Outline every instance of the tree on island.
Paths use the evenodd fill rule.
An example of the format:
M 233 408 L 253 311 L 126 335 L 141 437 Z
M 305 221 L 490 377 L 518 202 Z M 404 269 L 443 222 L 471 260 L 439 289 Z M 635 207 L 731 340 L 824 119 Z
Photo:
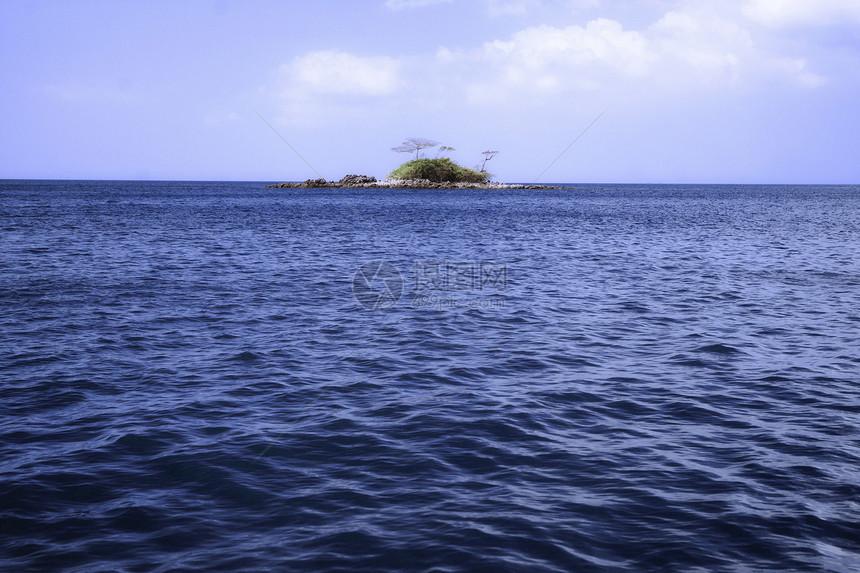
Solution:
M 483 169 L 486 163 L 498 151 L 484 152 L 485 158 L 480 171 L 463 167 L 447 157 L 440 157 L 444 152 L 454 151 L 454 147 L 442 146 L 437 154 L 436 158 L 430 159 L 421 156 L 420 150 L 438 145 L 439 143 L 432 140 L 417 138 L 409 138 L 400 146 L 392 148 L 393 152 L 414 153 L 416 158 L 401 165 L 389 174 L 389 178 L 400 180 L 415 180 L 424 179 L 432 182 L 459 183 L 486 183 L 492 176 Z
M 399 146 L 392 148 L 393 151 L 403 153 L 415 153 L 415 160 L 420 159 L 420 150 L 422 149 L 434 147 L 440 144 L 439 142 L 422 138 L 408 138 Z
M 485 166 L 488 161 L 492 159 L 495 155 L 499 153 L 498 151 L 488 151 L 481 152 L 484 157 L 483 163 L 480 168 L 480 172 L 485 172 Z

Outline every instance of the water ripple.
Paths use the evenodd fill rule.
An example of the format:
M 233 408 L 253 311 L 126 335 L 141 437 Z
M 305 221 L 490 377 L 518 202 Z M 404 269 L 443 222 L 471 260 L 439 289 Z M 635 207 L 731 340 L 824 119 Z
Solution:
M 858 190 L 854 187 L 607 186 L 604 190 L 559 189 L 521 196 L 512 192 L 268 190 L 256 183 L 1 182 L 0 187 L 0 305 L 0 532 L 0 567 L 16 571 L 170 570 L 429 571 L 857 570 L 860 566 L 860 479 L 860 358 L 860 288 Z M 352 298 L 351 281 L 358 266 L 376 258 L 396 264 L 408 286 L 415 261 L 498 261 L 507 265 L 504 289 L 465 293 L 504 304 L 417 306 L 408 288 L 396 306 L 384 312 L 368 312 Z

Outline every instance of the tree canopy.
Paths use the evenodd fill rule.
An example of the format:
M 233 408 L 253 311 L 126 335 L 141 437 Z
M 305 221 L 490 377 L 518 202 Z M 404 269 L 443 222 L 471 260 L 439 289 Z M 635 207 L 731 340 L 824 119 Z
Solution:
M 425 179 L 434 182 L 469 183 L 485 183 L 490 179 L 491 175 L 485 172 L 481 172 L 461 166 L 447 157 L 430 159 L 424 158 L 409 161 L 403 164 L 389 174 L 389 178 L 406 180 Z
M 392 148 L 392 151 L 404 153 L 414 153 L 416 161 L 421 158 L 420 153 L 422 149 L 434 147 L 440 144 L 440 142 L 428 139 L 420 138 L 408 138 L 399 146 Z

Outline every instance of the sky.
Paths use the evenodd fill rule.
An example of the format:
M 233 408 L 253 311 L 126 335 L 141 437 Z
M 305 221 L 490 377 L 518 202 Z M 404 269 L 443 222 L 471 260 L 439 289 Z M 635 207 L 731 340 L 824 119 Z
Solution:
M 0 0 L 0 179 L 120 179 L 298 181 L 321 176 L 334 181 L 351 172 L 382 177 L 409 157 L 391 150 L 408 137 L 423 137 L 454 148 L 450 158 L 470 168 L 480 163 L 483 150 L 500 151 L 486 166 L 499 181 L 531 183 L 860 183 L 860 0 L 313 0 L 147 0 Z

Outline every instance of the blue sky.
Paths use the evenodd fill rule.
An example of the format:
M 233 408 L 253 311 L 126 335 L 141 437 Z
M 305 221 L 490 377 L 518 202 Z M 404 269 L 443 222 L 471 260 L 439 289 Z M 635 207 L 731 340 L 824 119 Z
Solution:
M 207 180 L 304 180 L 318 175 L 335 180 L 348 173 L 385 174 L 407 158 L 390 151 L 406 137 L 428 137 L 455 148 L 451 158 L 473 167 L 487 148 L 501 151 L 487 166 L 502 181 L 531 182 L 546 169 L 541 182 L 860 183 L 860 0 L 644 0 L 640 1 L 564 0 L 171 1 L 53 1 L 0 0 L 0 178 L 198 179 Z M 606 113 L 554 164 L 553 160 L 605 109 Z M 313 166 L 312 170 L 258 117 L 257 112 Z

